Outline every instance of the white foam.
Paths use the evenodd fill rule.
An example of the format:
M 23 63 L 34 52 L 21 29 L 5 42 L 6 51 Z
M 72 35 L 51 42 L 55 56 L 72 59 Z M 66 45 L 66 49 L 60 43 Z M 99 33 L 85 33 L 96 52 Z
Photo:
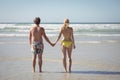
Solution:
M 100 37 L 112 37 L 112 36 L 116 37 L 120 37 L 120 34 L 86 34 L 88 33 L 84 34 L 76 34 L 78 33 L 74 34 L 74 35 L 83 36 L 87 36 Z
M 0 34 L 0 37 L 11 37 L 15 36 L 20 37 L 27 37 L 29 35 L 27 34 Z
M 73 28 L 74 32 L 74 35 L 85 36 L 93 36 L 102 37 L 113 36 L 120 37 L 120 24 L 71 24 L 69 25 Z M 29 32 L 30 28 L 35 24 L 0 24 L 0 29 L 1 33 L 0 31 L 0 36 L 27 36 L 25 35 L 30 33 Z M 46 33 L 51 36 L 58 34 L 59 34 L 60 30 L 60 28 L 64 25 L 62 24 L 41 24 L 40 26 L 44 27 Z M 27 34 L 24 34 L 25 33 Z

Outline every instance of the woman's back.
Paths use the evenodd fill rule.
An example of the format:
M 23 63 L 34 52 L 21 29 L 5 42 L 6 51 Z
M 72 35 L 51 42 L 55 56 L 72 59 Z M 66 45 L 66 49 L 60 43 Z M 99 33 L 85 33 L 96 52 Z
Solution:
M 63 40 L 70 40 L 71 41 L 72 32 L 72 28 L 70 27 L 63 27 L 62 30 Z

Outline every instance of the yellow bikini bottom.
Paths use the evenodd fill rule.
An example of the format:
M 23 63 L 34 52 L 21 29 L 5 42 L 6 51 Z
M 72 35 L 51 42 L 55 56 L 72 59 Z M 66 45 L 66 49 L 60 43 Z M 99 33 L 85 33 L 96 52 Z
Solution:
M 65 40 L 61 41 L 61 44 L 65 47 L 69 48 L 72 44 L 72 42 L 70 41 L 63 41 Z

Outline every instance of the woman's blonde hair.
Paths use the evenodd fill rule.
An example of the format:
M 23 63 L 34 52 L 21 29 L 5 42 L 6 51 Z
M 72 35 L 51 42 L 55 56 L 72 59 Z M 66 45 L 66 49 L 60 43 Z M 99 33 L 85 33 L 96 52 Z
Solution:
M 68 27 L 69 21 L 69 19 L 65 19 L 64 22 L 64 27 Z

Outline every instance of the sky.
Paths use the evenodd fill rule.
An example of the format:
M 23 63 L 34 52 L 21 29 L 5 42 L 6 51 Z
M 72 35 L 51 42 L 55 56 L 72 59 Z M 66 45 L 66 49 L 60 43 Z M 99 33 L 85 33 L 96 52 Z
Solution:
M 33 22 L 33 20 L 35 17 L 39 17 L 41 18 L 41 22 L 63 22 L 64 19 L 67 18 L 71 21 L 69 22 L 120 22 L 120 0 L 0 0 L 0 22 Z

